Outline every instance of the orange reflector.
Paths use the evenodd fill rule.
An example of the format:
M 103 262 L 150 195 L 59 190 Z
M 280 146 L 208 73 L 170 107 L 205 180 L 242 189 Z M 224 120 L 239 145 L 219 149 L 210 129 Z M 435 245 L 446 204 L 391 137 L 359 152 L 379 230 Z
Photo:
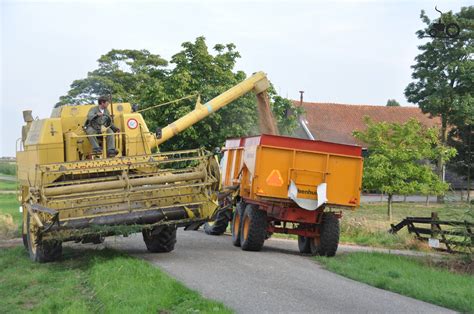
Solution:
M 279 170 L 275 169 L 274 168 L 268 177 L 267 176 L 266 183 L 271 186 L 281 187 L 284 184 L 283 179 Z

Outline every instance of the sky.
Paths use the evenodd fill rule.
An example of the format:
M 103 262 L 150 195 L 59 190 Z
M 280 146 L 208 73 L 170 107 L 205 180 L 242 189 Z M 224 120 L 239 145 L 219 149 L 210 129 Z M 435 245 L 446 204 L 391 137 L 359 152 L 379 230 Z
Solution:
M 292 99 L 299 99 L 299 91 L 304 90 L 304 101 L 356 104 L 385 105 L 388 99 L 395 99 L 403 105 L 408 105 L 403 93 L 405 88 L 411 81 L 411 67 L 418 52 L 417 46 L 422 43 L 414 33 L 423 26 L 419 18 L 420 12 L 423 8 L 431 18 L 438 18 L 435 5 L 442 11 L 459 11 L 462 6 L 469 6 L 468 1 L 292 1 L 213 1 L 207 0 L 183 1 L 23 1 L 0 0 L 0 156 L 15 156 L 15 141 L 21 137 L 22 111 L 31 108 L 34 117 L 47 118 L 60 96 L 66 94 L 73 80 L 86 77 L 88 72 L 97 68 L 97 59 L 112 49 L 146 49 L 167 59 L 181 50 L 181 43 L 205 36 L 209 47 L 219 44 L 234 43 L 241 55 L 236 68 L 250 74 L 257 71 L 265 71 L 280 95 Z

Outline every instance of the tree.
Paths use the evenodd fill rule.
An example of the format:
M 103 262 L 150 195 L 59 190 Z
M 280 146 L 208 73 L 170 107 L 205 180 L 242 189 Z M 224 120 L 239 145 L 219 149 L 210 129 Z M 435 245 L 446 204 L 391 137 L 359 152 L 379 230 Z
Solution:
M 441 121 L 440 139 L 442 144 L 447 144 L 448 125 L 464 122 L 468 116 L 471 121 L 474 114 L 474 104 L 472 94 L 474 87 L 473 73 L 474 67 L 472 55 L 474 51 L 474 6 L 462 8 L 460 12 L 455 14 L 451 12 L 442 15 L 442 20 L 445 24 L 452 22 L 458 23 L 461 29 L 459 36 L 453 39 L 441 38 L 431 38 L 419 47 L 421 53 L 415 58 L 416 64 L 412 66 L 413 70 L 412 78 L 415 80 L 406 87 L 405 92 L 408 101 L 419 105 L 423 112 L 440 117 Z M 422 39 L 428 36 L 428 32 L 433 23 L 427 16 L 423 10 L 420 17 L 427 27 L 418 31 L 417 36 Z M 437 166 L 439 175 L 442 179 L 444 164 L 440 158 Z
M 218 44 L 213 47 L 214 54 L 210 53 L 204 37 L 199 37 L 193 42 L 182 43 L 182 50 L 173 55 L 170 62 L 146 50 L 112 50 L 99 58 L 99 68 L 89 73 L 87 78 L 74 81 L 68 94 L 60 98 L 60 105 L 67 104 L 92 103 L 98 95 L 112 93 L 113 100 L 138 104 L 143 109 L 190 95 L 200 93 L 201 102 L 205 103 L 246 78 L 246 73 L 234 70 L 236 62 L 240 56 L 234 44 Z M 257 134 L 258 130 L 256 103 L 255 96 L 250 93 L 223 108 L 159 146 L 162 151 L 202 147 L 210 149 L 224 144 L 225 138 Z M 186 99 L 179 102 L 143 112 L 143 114 L 151 130 L 165 126 L 194 109 L 196 99 Z M 285 118 L 285 113 L 294 109 L 294 104 L 270 91 L 271 105 L 279 126 L 287 133 L 296 127 L 296 118 Z
M 474 129 L 471 123 L 464 126 L 455 127 L 450 130 L 448 140 L 448 144 L 456 149 L 458 153 L 448 164 L 449 169 L 454 171 L 467 180 L 467 202 L 470 203 L 470 196 L 471 184 L 474 174 L 472 171 L 474 160 L 472 155 L 474 151 Z
M 442 182 L 432 170 L 429 161 L 440 158 L 446 161 L 455 154 L 455 150 L 441 144 L 437 129 L 425 127 L 414 118 L 403 124 L 382 122 L 378 123 L 373 122 L 370 118 L 366 117 L 365 122 L 368 128 L 364 131 L 355 131 L 354 136 L 366 144 L 368 148 L 368 156 L 364 161 L 363 185 L 365 189 L 382 191 L 388 195 L 388 216 L 391 220 L 393 195 L 398 194 L 407 195 L 415 193 L 430 194 L 440 194 L 446 191 L 448 184 Z
M 294 106 L 292 102 L 288 99 L 277 95 L 273 86 L 268 91 L 270 98 L 272 101 L 272 111 L 275 117 L 280 136 L 281 135 L 291 135 L 293 130 L 298 126 L 298 117 L 304 113 L 304 109 L 298 106 Z
M 400 104 L 394 99 L 388 99 L 386 105 L 386 106 L 393 107 L 400 107 Z
M 159 92 L 162 80 L 166 77 L 167 73 L 166 67 L 169 63 L 158 55 L 154 55 L 146 50 L 118 50 L 114 49 L 99 58 L 99 68 L 93 71 L 88 73 L 87 78 L 76 80 L 71 84 L 71 88 L 65 96 L 61 96 L 57 106 L 68 104 L 85 104 L 92 103 L 101 95 L 105 95 L 112 94 L 114 101 L 137 103 L 142 98 L 153 89 L 154 94 Z

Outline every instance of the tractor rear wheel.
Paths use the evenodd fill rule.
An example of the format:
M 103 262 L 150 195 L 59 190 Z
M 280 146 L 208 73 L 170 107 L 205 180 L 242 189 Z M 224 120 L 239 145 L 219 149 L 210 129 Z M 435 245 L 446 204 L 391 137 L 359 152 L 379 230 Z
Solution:
M 298 246 L 300 253 L 309 254 L 313 256 L 319 253 L 320 247 L 320 238 L 318 237 L 311 238 L 302 236 L 298 236 Z
M 320 232 L 320 250 L 319 255 L 326 256 L 330 257 L 335 256 L 338 247 L 340 232 L 339 223 L 339 219 L 332 213 L 328 212 L 323 214 L 322 220 L 322 224 Z
M 260 251 L 263 246 L 267 233 L 267 216 L 265 211 L 259 210 L 257 206 L 249 204 L 245 209 L 242 221 L 242 225 L 240 233 L 240 240 L 242 249 L 248 251 Z
M 155 253 L 162 253 L 169 252 L 173 251 L 175 246 L 177 229 L 176 226 L 160 226 L 150 230 L 148 229 L 142 231 L 144 241 L 148 250 L 149 251 Z
M 234 246 L 240 247 L 241 245 L 240 235 L 242 223 L 242 218 L 244 213 L 245 207 L 245 203 L 242 201 L 237 204 L 237 205 L 234 211 L 233 216 L 231 227 L 232 237 L 232 242 Z
M 215 220 L 211 222 L 206 222 L 204 225 L 204 230 L 206 234 L 213 235 L 222 235 L 227 229 L 230 219 L 230 212 L 227 208 L 223 210 L 219 210 L 216 215 Z
M 62 243 L 59 241 L 42 241 L 40 235 L 39 237 L 38 228 L 34 220 L 28 212 L 27 215 L 27 232 L 26 237 L 28 248 L 29 255 L 31 260 L 42 263 L 55 261 L 55 260 L 59 259 L 62 253 Z

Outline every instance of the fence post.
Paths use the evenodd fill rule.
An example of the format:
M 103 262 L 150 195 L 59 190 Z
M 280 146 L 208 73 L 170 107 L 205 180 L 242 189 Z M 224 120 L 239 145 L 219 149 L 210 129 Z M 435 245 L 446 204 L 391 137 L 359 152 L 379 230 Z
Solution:
M 435 238 L 437 231 L 437 229 L 434 223 L 434 221 L 438 220 L 438 216 L 437 212 L 431 212 L 431 220 L 430 224 L 431 234 L 431 238 Z

